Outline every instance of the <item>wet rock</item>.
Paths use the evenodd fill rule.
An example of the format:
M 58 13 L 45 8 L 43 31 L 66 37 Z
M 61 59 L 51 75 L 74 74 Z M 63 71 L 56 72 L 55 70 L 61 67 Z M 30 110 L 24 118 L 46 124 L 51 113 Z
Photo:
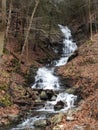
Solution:
M 47 90 L 47 95 L 49 100 L 53 97 L 54 93 L 53 91 L 49 90 Z
M 19 115 L 12 114 L 8 114 L 8 116 L 7 116 L 9 120 L 9 121 L 14 122 L 18 121 Z
M 75 92 L 75 88 L 69 88 L 68 90 L 67 88 L 65 92 L 69 94 L 74 94 Z
M 77 55 L 78 57 L 78 50 L 77 50 L 69 57 L 68 62 L 75 58 Z
M 56 102 L 58 103 L 54 105 L 54 110 L 57 111 L 64 108 L 64 104 L 65 106 L 64 102 L 60 101 L 58 102 Z
M 64 130 L 64 129 L 63 125 L 58 125 L 54 127 L 53 130 Z
M 58 96 L 53 95 L 51 99 L 51 101 L 55 101 L 57 97 Z
M 64 115 L 61 113 L 58 114 L 51 118 L 50 119 L 51 124 L 54 124 L 55 125 L 61 122 Z
M 47 125 L 47 121 L 45 119 L 41 119 L 39 120 L 38 120 L 34 122 L 34 126 L 39 127 L 45 127 Z
M 40 98 L 43 100 L 47 100 L 48 98 L 48 96 L 46 92 L 44 91 L 42 91 L 40 95 Z
M 37 67 L 33 65 L 29 68 L 29 71 L 27 75 L 26 76 L 27 84 L 31 84 L 35 81 L 35 77 L 37 69 Z

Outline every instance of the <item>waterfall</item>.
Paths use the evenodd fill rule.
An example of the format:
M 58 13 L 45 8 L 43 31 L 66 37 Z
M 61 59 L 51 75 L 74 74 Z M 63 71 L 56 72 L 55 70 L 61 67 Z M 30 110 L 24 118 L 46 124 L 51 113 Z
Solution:
M 31 87 L 33 88 L 40 89 L 44 89 L 44 90 L 46 89 L 51 90 L 51 89 L 55 91 L 55 90 L 59 90 L 61 88 L 60 84 L 59 79 L 58 77 L 54 75 L 54 71 L 57 66 L 61 66 L 66 64 L 69 58 L 74 52 L 77 48 L 77 46 L 75 42 L 73 42 L 73 41 L 70 29 L 66 26 L 58 25 L 64 37 L 63 41 L 62 45 L 63 43 L 62 53 L 61 57 L 57 62 L 56 60 L 56 64 L 53 67 L 49 68 L 45 67 L 39 68 L 35 77 L 35 82 L 33 86 Z M 70 94 L 64 93 L 60 93 L 57 95 L 57 99 L 55 101 L 47 102 L 46 106 L 40 109 L 39 111 L 52 111 L 52 112 L 54 111 L 53 107 L 49 108 L 50 104 L 52 106 L 58 102 L 59 101 L 65 102 L 64 101 L 67 103 L 67 107 L 64 108 L 64 110 L 66 110 L 74 106 L 74 99 L 75 101 L 77 96 Z
M 60 59 L 57 61 L 56 62 L 55 66 L 51 68 L 43 67 L 38 69 L 37 74 L 35 77 L 35 82 L 33 86 L 32 87 L 32 88 L 43 89 L 59 89 L 60 87 L 59 82 L 59 78 L 54 75 L 54 71 L 56 66 L 61 66 L 66 64 L 69 58 L 77 48 L 77 46 L 75 42 L 74 43 L 72 37 L 71 32 L 67 26 L 58 25 L 64 37 L 63 42 L 63 46 L 62 50 L 63 52 Z

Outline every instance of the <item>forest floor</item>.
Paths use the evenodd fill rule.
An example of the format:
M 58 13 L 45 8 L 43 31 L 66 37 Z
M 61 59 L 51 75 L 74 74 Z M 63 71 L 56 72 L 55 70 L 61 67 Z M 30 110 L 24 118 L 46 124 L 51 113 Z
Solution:
M 75 118 L 74 119 L 70 121 L 66 120 L 66 117 L 63 118 L 61 123 L 57 125 L 62 125 L 64 130 L 97 130 L 98 128 L 98 34 L 97 34 L 93 36 L 93 41 L 88 41 L 80 46 L 78 50 L 78 56 L 69 62 L 64 66 L 58 68 L 58 73 L 63 76 L 67 84 L 76 88 L 76 92 L 81 98 L 80 103 L 79 101 L 78 105 L 81 109 L 71 115 Z M 31 51 L 30 59 L 27 65 L 23 64 L 22 64 L 20 69 L 18 67 L 17 60 L 10 54 L 5 54 L 3 57 L 4 64 L 0 65 L 0 125 L 10 123 L 8 119 L 8 117 L 12 117 L 16 115 L 17 116 L 21 111 L 21 107 L 20 109 L 19 104 L 23 105 L 29 101 L 30 105 L 34 105 L 34 100 L 33 93 L 31 93 L 29 89 L 25 89 L 25 84 L 26 80 L 22 73 L 24 73 L 28 74 L 28 69 L 30 66 L 30 64 L 32 61 L 34 66 L 38 66 L 42 65 L 37 63 L 37 60 L 41 60 L 41 56 L 45 59 L 47 58 L 46 54 L 47 52 L 44 53 L 44 49 L 43 51 L 38 49 L 38 51 L 34 52 Z M 9 51 L 14 52 L 15 52 L 17 47 L 12 47 L 13 43 L 9 43 L 11 44 L 8 44 L 8 48 L 12 49 Z M 20 54 L 16 54 L 17 58 Z M 18 71 L 21 69 L 21 73 Z M 23 106 L 22 110 L 25 109 Z M 16 43 L 14 44 L 18 46 Z
M 76 88 L 77 93 L 81 98 L 82 99 L 78 104 L 81 109 L 72 115 L 74 117 L 73 121 L 66 121 L 66 117 L 61 124 L 63 124 L 64 128 L 64 130 L 81 130 L 79 129 L 88 130 L 98 130 L 98 34 L 97 34 L 93 36 L 93 41 L 88 41 L 79 47 L 79 52 L 78 56 L 71 61 L 66 65 L 61 67 L 58 69 L 58 73 L 64 77 L 65 77 L 65 79 L 66 83 L 75 88 Z

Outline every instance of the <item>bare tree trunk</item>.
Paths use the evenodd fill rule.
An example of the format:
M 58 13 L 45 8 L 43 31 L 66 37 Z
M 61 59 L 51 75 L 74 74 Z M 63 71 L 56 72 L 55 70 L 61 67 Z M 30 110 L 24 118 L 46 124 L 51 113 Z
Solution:
M 21 63 L 21 59 L 25 49 L 26 45 L 28 45 L 28 40 L 29 34 L 32 24 L 33 19 L 37 8 L 39 4 L 39 0 L 36 0 L 36 3 L 32 13 L 32 16 L 31 17 L 29 26 L 27 30 L 26 36 L 22 50 L 20 60 Z
M 5 40 L 5 34 L 6 20 L 6 0 L 2 0 L 1 3 L 2 1 L 1 5 L 2 3 L 2 25 L 0 35 L 0 62 L 2 62 L 2 57 L 1 59 L 3 52 L 3 51 Z
M 5 30 L 6 20 L 6 0 L 2 0 L 2 26 Z
M 92 41 L 92 23 L 91 10 L 91 0 L 88 1 L 89 14 L 90 27 L 90 34 L 91 36 L 90 37 Z
M 6 40 L 8 38 L 8 34 L 10 26 L 11 21 L 11 17 L 12 5 L 12 0 L 11 1 L 9 11 L 8 19 L 6 31 Z
M 95 3 L 94 2 L 95 12 L 94 16 L 95 24 L 95 31 L 97 34 L 97 28 L 98 30 L 97 25 L 97 19 L 96 21 L 97 17 L 97 12 L 96 14 L 97 10 L 97 1 L 96 0 L 94 1 Z

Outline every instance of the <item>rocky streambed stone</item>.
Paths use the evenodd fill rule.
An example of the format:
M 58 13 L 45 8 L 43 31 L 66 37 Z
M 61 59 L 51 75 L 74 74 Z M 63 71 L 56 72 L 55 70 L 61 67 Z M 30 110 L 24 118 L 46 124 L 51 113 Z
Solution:
M 54 105 L 54 110 L 57 111 L 64 108 L 65 105 L 64 102 L 60 101 L 58 102 Z
M 62 125 L 56 125 L 58 126 L 54 126 L 53 129 L 54 130 L 64 130 L 64 126 Z
M 44 91 L 42 91 L 40 95 L 40 98 L 43 100 L 48 100 L 48 96 L 46 92 Z
M 71 115 L 69 116 L 67 116 L 66 119 L 68 121 L 74 121 L 74 117 Z
M 14 122 L 18 121 L 19 117 L 19 115 L 12 114 L 8 114 L 7 117 L 10 122 Z
M 74 88 L 69 88 L 65 90 L 66 93 L 71 94 L 75 94 L 76 89 Z
M 51 118 L 50 119 L 51 124 L 54 124 L 55 125 L 61 122 L 63 118 L 64 114 L 62 113 L 58 113 L 60 114 L 57 114 Z
M 47 120 L 45 119 L 42 119 L 35 121 L 34 124 L 35 127 L 45 127 L 47 124 Z
M 53 95 L 51 99 L 51 101 L 55 101 L 57 97 L 56 95 Z

